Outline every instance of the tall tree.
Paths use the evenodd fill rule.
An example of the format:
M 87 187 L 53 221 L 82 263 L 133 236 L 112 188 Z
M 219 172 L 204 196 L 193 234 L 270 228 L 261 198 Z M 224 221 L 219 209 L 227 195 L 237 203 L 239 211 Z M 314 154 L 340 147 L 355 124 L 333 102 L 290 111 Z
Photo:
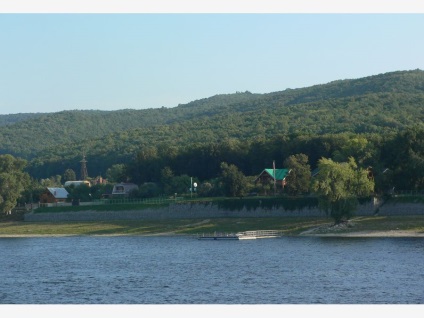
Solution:
M 41 179 L 40 182 L 41 186 L 46 187 L 61 187 L 62 185 L 62 176 L 60 175 L 56 175 L 54 176 L 49 177 L 51 178 Z
M 221 170 L 221 178 L 224 189 L 225 195 L 230 196 L 243 196 L 247 193 L 249 186 L 248 180 L 242 172 L 235 165 L 231 164 L 230 165 L 224 162 L 220 164 Z
M 74 170 L 72 169 L 66 169 L 63 176 L 63 180 L 66 182 L 67 181 L 75 181 L 76 179 L 76 174 Z
M 374 181 L 368 178 L 368 171 L 364 169 L 359 168 L 353 158 L 349 158 L 349 162 L 338 163 L 326 158 L 319 159 L 318 167 L 319 171 L 313 182 L 312 188 L 319 196 L 321 208 L 327 212 L 334 219 L 336 224 L 348 219 L 353 215 L 358 203 L 357 197 L 365 197 L 370 195 L 374 189 Z
M 172 170 L 168 165 L 161 170 L 161 182 L 163 190 L 165 194 L 169 194 L 177 192 L 177 190 L 173 188 L 172 181 L 174 177 L 174 174 Z
M 7 154 L 5 155 L 0 155 L 0 211 L 4 213 L 10 213 L 15 206 L 19 198 L 31 181 L 29 175 L 23 171 L 27 164 L 25 160 L 18 158 L 13 157 L 12 155 Z
M 370 161 L 375 155 L 376 149 L 373 144 L 369 142 L 365 136 L 358 135 L 354 135 L 349 137 L 345 136 L 345 140 L 341 146 L 333 153 L 332 157 L 334 161 L 341 162 L 347 161 L 351 157 L 355 158 L 356 162 L 361 165 L 368 165 Z
M 424 190 L 424 125 L 421 124 L 410 128 L 397 134 L 393 140 L 389 141 L 383 149 L 383 155 L 388 168 L 392 169 L 394 185 L 399 190 Z
M 308 162 L 308 156 L 304 154 L 296 154 L 288 157 L 284 162 L 284 167 L 289 169 L 289 173 L 286 179 L 286 189 L 290 195 L 295 195 L 305 193 L 309 191 L 311 179 L 311 170 L 310 166 Z
M 108 180 L 108 181 L 113 183 L 116 182 L 122 182 L 126 180 L 126 166 L 123 164 L 115 164 L 108 168 L 106 172 L 106 177 Z

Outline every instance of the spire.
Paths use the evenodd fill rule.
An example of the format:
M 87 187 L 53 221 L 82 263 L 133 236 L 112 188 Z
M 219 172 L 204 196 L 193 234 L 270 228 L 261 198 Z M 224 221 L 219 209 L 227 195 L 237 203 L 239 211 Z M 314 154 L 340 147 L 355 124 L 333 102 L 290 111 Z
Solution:
M 88 176 L 87 168 L 86 166 L 87 160 L 85 158 L 85 153 L 83 153 L 83 159 L 80 161 L 81 165 L 81 180 L 86 180 Z

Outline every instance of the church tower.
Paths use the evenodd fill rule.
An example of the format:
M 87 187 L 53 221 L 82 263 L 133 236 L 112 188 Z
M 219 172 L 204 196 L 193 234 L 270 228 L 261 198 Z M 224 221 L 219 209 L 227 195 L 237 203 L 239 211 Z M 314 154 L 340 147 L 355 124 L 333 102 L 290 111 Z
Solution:
M 85 154 L 83 154 L 83 159 L 80 161 L 81 165 L 81 179 L 79 180 L 86 180 L 88 178 L 87 165 L 86 167 L 87 160 L 85 158 Z

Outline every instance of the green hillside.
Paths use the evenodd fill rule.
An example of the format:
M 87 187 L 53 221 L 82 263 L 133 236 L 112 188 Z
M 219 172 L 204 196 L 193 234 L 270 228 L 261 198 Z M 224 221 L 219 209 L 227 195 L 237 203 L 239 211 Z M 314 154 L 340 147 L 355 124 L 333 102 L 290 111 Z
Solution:
M 130 161 L 150 149 L 168 154 L 173 151 L 180 153 L 186 148 L 200 148 L 222 142 L 234 143 L 241 142 L 252 144 L 257 141 L 298 136 L 321 136 L 348 133 L 387 136 L 424 122 L 424 72 L 420 70 L 387 73 L 353 80 L 339 80 L 326 84 L 265 94 L 253 94 L 248 92 L 218 95 L 171 108 L 136 110 L 127 109 L 116 111 L 68 111 L 23 117 L 14 121 L 9 117 L 0 116 L 0 153 L 8 153 L 31 160 L 31 171 L 39 177 L 52 175 L 70 167 L 77 171 L 82 152 L 87 153 L 88 169 L 102 175 L 111 164 Z
M 139 110 L 127 109 L 115 111 L 83 110 L 75 110 L 44 114 L 36 114 L 0 115 L 0 153 L 10 153 L 28 159 L 38 156 L 40 151 L 69 143 L 77 143 L 86 139 L 94 139 L 118 132 L 128 131 L 134 129 L 151 127 L 161 125 L 167 125 L 183 121 L 210 116 L 214 111 L 215 107 L 220 108 L 230 104 L 250 100 L 252 94 L 235 94 L 217 96 L 172 108 L 164 108 Z
M 0 115 L 0 127 L 3 126 L 8 125 L 15 124 L 19 122 L 37 118 L 38 117 L 46 115 L 42 113 L 20 113 L 18 114 Z

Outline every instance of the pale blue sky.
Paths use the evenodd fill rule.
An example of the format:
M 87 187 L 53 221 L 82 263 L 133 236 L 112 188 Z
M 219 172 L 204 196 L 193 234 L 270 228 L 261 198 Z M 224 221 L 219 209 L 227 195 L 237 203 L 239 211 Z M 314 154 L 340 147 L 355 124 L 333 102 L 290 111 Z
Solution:
M 265 93 L 326 83 L 335 80 L 361 77 L 399 70 L 424 69 L 424 42 L 421 37 L 424 27 L 424 14 L 0 14 L 0 114 L 35 112 L 52 112 L 75 109 L 89 109 L 112 110 L 128 108 L 136 109 L 170 107 L 215 95 L 249 90 L 253 93 Z

